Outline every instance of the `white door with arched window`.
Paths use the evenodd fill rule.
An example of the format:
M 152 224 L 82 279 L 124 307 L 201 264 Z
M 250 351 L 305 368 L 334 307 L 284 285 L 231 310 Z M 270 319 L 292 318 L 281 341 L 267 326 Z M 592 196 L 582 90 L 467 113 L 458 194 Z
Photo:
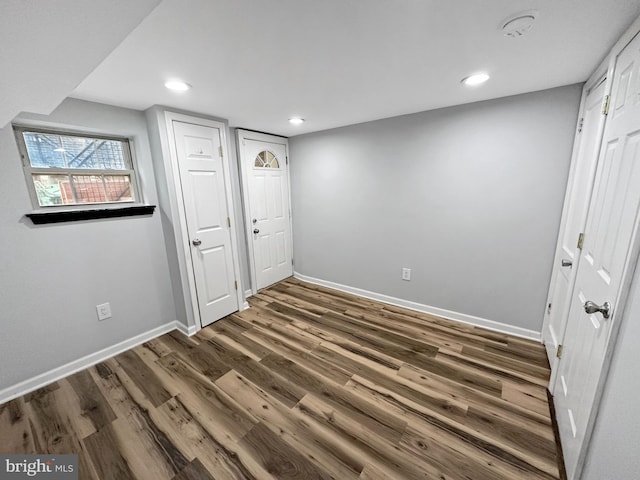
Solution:
M 287 138 L 241 130 L 237 130 L 243 181 L 248 241 L 250 253 L 250 265 L 253 292 L 278 282 L 292 275 L 293 271 L 292 258 L 291 223 L 287 150 L 288 150 Z

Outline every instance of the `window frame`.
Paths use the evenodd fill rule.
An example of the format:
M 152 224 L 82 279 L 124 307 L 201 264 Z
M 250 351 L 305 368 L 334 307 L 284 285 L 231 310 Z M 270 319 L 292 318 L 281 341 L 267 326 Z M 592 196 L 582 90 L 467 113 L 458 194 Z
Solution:
M 51 127 L 43 127 L 20 124 L 12 124 L 13 129 L 22 163 L 23 170 L 34 212 L 73 211 L 118 208 L 144 205 L 137 172 L 137 165 L 133 139 L 125 136 L 105 134 Z M 93 169 L 50 167 L 32 167 L 23 134 L 27 132 L 118 141 L 122 143 L 125 163 L 131 168 L 125 169 Z M 51 205 L 40 205 L 33 178 L 33 174 L 52 175 L 67 175 L 72 186 L 71 175 L 92 176 L 129 175 L 132 192 L 133 200 L 114 202 L 92 202 Z

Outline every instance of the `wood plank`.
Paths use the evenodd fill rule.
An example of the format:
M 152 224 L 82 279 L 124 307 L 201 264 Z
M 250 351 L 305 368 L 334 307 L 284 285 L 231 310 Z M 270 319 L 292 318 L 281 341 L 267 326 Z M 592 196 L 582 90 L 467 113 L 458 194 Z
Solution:
M 198 414 L 190 412 L 187 406 L 182 403 L 180 398 L 173 398 L 158 408 L 154 418 L 157 424 L 161 426 L 172 439 L 173 443 L 189 458 L 197 459 L 216 480 L 241 480 L 249 478 L 253 478 L 253 474 L 245 464 L 238 452 L 237 442 L 226 442 L 226 435 L 220 434 L 220 430 L 214 430 L 212 434 L 203 427 L 198 420 Z M 255 471 L 260 467 L 253 465 L 251 470 Z
M 216 385 L 183 362 L 177 357 L 172 354 L 159 359 L 158 364 L 164 368 L 173 379 L 181 384 L 182 393 L 177 398 L 191 411 L 206 431 L 218 438 L 222 435 L 226 438 L 225 442 L 230 441 L 234 442 L 238 440 L 258 422 L 256 418 L 244 410 L 237 402 L 222 391 Z
M 27 405 L 27 410 L 30 421 L 30 426 L 33 436 L 36 453 L 68 454 L 73 453 L 78 454 L 79 460 L 79 476 L 84 479 L 93 479 L 97 477 L 89 455 L 68 417 L 65 404 L 59 402 L 55 395 L 57 389 L 49 393 L 32 398 Z
M 390 472 L 392 477 L 410 480 L 438 478 L 441 473 L 438 469 L 428 464 L 415 462 L 413 456 L 402 450 L 399 445 L 377 435 L 350 417 L 335 409 L 312 394 L 306 396 L 295 408 L 308 418 L 310 422 L 314 422 L 332 431 L 335 437 L 354 448 L 354 452 L 360 455 L 364 464 L 372 464 L 386 472 Z
M 100 480 L 112 480 L 133 479 L 135 477 L 121 453 L 119 443 L 110 425 L 83 440 Z M 80 472 L 80 478 L 85 478 L 81 470 Z
M 241 446 L 249 452 L 251 456 L 271 474 L 279 480 L 293 479 L 318 480 L 331 480 L 331 476 L 319 467 L 313 464 L 306 458 L 272 432 L 264 424 L 259 423 L 246 434 L 240 442 Z
M 493 437 L 470 427 L 465 424 L 451 420 L 440 413 L 427 408 L 423 404 L 411 400 L 393 391 L 380 386 L 362 377 L 354 376 L 353 385 L 363 396 L 369 396 L 374 400 L 385 403 L 387 407 L 398 414 L 405 415 L 412 419 L 409 423 L 411 427 L 426 432 L 435 430 L 443 437 L 441 441 L 455 445 L 467 445 L 478 455 L 494 457 L 488 461 L 497 462 L 502 462 L 512 466 L 519 472 L 529 472 L 530 478 L 551 478 L 555 468 L 530 449 L 518 449 L 509 444 L 503 442 L 501 438 Z M 517 476 L 513 478 L 526 478 Z
M 238 351 L 214 340 L 210 340 L 207 344 L 209 354 L 216 357 L 220 362 L 227 365 L 243 375 L 285 404 L 290 407 L 296 404 L 305 393 L 304 389 L 300 387 L 267 368 L 259 362 L 257 362 Z
M 115 357 L 118 363 L 137 386 L 146 396 L 155 408 L 171 398 L 171 394 L 165 389 L 153 371 L 132 351 L 127 351 Z
M 396 442 L 400 439 L 406 428 L 406 422 L 388 414 L 382 409 L 360 397 L 316 375 L 311 371 L 297 365 L 292 361 L 276 354 L 271 354 L 263 359 L 261 363 L 273 370 L 277 370 L 281 374 L 307 391 L 316 395 L 332 406 L 344 412 L 356 421 L 392 442 Z
M 66 380 L 72 388 L 78 398 L 82 416 L 87 418 L 96 430 L 97 430 L 109 424 L 117 417 L 95 383 L 89 372 L 85 370 L 77 373 L 66 378 Z
M 546 388 L 537 385 L 517 384 L 513 382 L 503 381 L 502 398 L 511 405 L 516 405 L 544 416 L 550 419 L 550 413 L 549 404 L 546 398 Z
M 195 459 L 186 467 L 178 474 L 172 480 L 217 480 L 216 477 L 213 477 L 200 461 L 199 459 Z
M 311 425 L 304 420 L 303 416 L 294 410 L 289 409 L 277 400 L 253 384 L 249 380 L 234 372 L 230 373 L 215 381 L 223 390 L 236 399 L 251 413 L 257 417 L 266 426 L 290 446 L 296 449 L 314 464 L 323 468 L 333 477 L 346 480 L 357 477 L 363 468 L 363 464 L 349 454 L 349 449 L 341 445 L 334 444 L 326 432 Z
M 25 403 L 25 397 L 20 397 L 0 405 L 0 452 L 6 454 L 37 453 L 29 423 Z

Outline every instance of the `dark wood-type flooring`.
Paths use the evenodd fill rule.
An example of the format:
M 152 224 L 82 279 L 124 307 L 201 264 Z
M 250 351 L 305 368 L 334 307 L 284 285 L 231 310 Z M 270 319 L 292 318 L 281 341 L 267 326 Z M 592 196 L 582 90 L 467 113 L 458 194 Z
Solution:
M 81 479 L 219 480 L 236 479 L 326 479 L 399 480 L 403 479 L 548 480 L 559 479 L 559 463 L 546 394 L 549 371 L 543 347 L 534 342 L 495 333 L 289 279 L 250 298 L 251 309 L 227 317 L 189 338 L 174 331 L 30 394 L 0 405 L 0 453 L 79 453 Z

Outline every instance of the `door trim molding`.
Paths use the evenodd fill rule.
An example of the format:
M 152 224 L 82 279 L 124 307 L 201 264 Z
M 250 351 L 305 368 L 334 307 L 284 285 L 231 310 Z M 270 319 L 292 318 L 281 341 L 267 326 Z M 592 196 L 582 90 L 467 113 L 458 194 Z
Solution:
M 501 333 L 507 334 L 539 342 L 541 341 L 541 336 L 540 332 L 506 324 L 499 322 L 487 319 L 423 304 L 383 294 L 312 277 L 307 276 L 294 271 L 294 278 L 310 283 L 330 288 L 366 298 L 424 313 Z
M 239 267 L 237 225 L 233 200 L 233 196 L 229 155 L 230 151 L 227 132 L 227 124 L 220 121 L 168 111 L 164 111 L 167 135 L 172 184 L 175 195 L 175 212 L 179 221 L 179 228 L 174 228 L 181 277 L 181 281 L 185 301 L 191 308 L 187 308 L 187 314 L 193 317 L 195 329 L 194 333 L 202 329 L 202 325 L 195 282 L 195 276 L 191 256 L 191 246 L 188 232 L 182 185 L 180 175 L 173 125 L 174 121 L 215 128 L 220 131 L 220 141 L 223 151 L 222 160 L 227 208 L 227 214 L 231 221 L 230 232 L 234 273 L 238 286 L 236 294 L 238 309 L 243 308 L 244 302 L 242 279 Z M 190 332 L 192 326 L 188 326 Z
M 288 138 L 244 129 L 236 129 L 236 144 L 238 155 L 238 163 L 240 167 L 240 176 L 244 216 L 246 224 L 245 228 L 249 258 L 248 261 L 251 283 L 249 291 L 253 294 L 257 294 L 257 277 L 255 265 L 254 248 L 252 240 L 252 226 L 250 218 L 250 204 L 248 182 L 248 170 L 243 157 L 243 141 L 249 139 L 284 145 L 287 158 L 289 154 Z M 289 201 L 289 220 L 291 252 L 293 256 L 293 229 L 291 211 L 291 179 L 288 161 L 285 161 L 285 166 L 287 177 Z M 292 265 L 292 270 L 294 269 L 294 265 Z

